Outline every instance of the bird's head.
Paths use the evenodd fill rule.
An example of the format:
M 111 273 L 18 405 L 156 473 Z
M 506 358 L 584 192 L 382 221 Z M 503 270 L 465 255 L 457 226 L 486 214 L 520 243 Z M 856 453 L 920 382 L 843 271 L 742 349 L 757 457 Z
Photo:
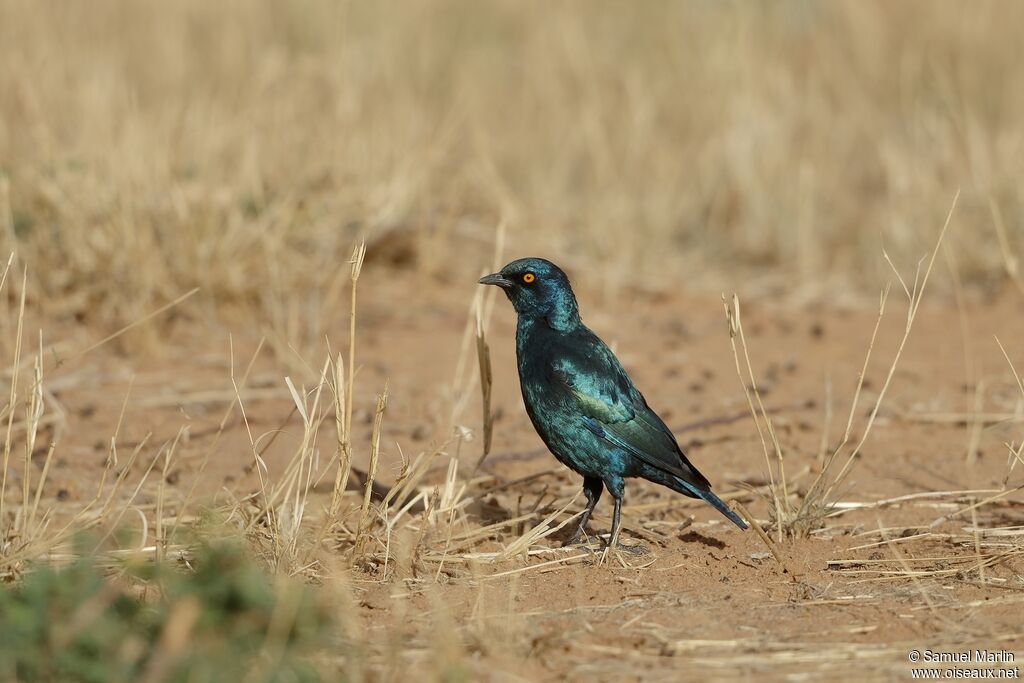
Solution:
M 518 315 L 523 318 L 546 319 L 551 326 L 557 329 L 568 329 L 579 323 L 578 306 L 567 276 L 558 266 L 542 258 L 524 258 L 510 262 L 498 272 L 481 278 L 480 283 L 500 287 L 512 303 Z

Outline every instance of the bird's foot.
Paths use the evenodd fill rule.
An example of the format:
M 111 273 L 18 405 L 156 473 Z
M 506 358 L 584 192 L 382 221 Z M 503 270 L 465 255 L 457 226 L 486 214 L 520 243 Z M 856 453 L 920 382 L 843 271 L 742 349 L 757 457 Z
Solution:
M 582 538 L 582 534 L 578 532 L 561 544 L 563 548 L 581 544 L 583 543 Z
M 616 543 L 614 547 L 617 550 L 635 556 L 641 556 L 649 553 L 649 548 L 645 545 L 641 544 L 631 545 L 627 545 L 620 543 Z
M 603 548 L 607 548 L 607 544 L 603 543 L 602 539 L 596 538 L 571 540 L 562 544 L 562 548 L 576 548 L 582 550 L 588 550 L 592 552 L 600 552 Z

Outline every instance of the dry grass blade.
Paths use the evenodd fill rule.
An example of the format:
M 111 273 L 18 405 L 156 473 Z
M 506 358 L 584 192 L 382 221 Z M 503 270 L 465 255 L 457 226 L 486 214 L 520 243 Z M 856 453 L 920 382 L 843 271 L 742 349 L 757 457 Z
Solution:
M 583 514 L 582 510 L 567 517 L 555 525 L 554 521 L 564 514 L 574 505 L 580 494 L 578 492 L 575 496 L 563 505 L 546 516 L 535 526 L 527 531 L 507 545 L 499 555 L 500 559 L 509 559 L 525 553 L 537 542 L 560 530 Z
M 1024 440 L 1016 449 L 1012 444 L 1007 444 L 1010 457 L 1010 463 L 1003 483 L 1004 488 L 1008 485 L 1009 479 L 1012 473 L 1018 464 L 1024 465 L 1024 459 L 1022 459 L 1022 451 L 1024 451 Z M 1024 397 L 1024 382 L 1015 367 L 1006 350 L 996 335 L 995 340 L 1000 350 L 1007 362 L 1012 372 L 1022 397 Z
M 286 377 L 286 383 L 292 394 L 296 409 L 302 418 L 303 428 L 302 439 L 280 481 L 273 488 L 270 498 L 266 503 L 266 512 L 270 514 L 275 511 L 274 517 L 279 525 L 280 538 L 278 544 L 282 553 L 278 555 L 294 562 L 298 556 L 298 545 L 309 494 L 315 475 L 319 468 L 316 444 L 320 426 L 326 418 L 322 410 L 322 396 L 330 366 L 329 356 L 324 362 L 317 385 L 312 391 L 312 401 L 307 405 L 305 392 L 297 391 L 290 379 Z
M 13 362 L 11 367 L 13 368 L 8 403 L 5 409 L 7 413 L 7 427 L 4 445 L 2 482 L 0 482 L 0 524 L 3 524 L 7 488 L 8 474 L 12 444 L 12 438 L 15 409 L 18 395 L 17 390 L 24 325 L 27 272 L 26 268 L 23 275 Z M 6 271 L 4 279 L 6 282 Z
M 211 457 L 217 448 L 237 405 L 241 411 L 244 407 L 240 399 L 241 392 L 247 384 L 254 366 L 264 346 L 265 339 L 261 338 L 240 379 L 236 379 L 235 370 L 234 341 L 229 335 L 229 371 L 233 395 L 236 399 L 228 404 L 208 447 L 204 449 L 200 464 L 187 493 L 179 508 L 177 518 L 173 526 L 168 534 L 168 538 L 173 538 L 185 513 L 195 496 L 197 487 L 205 473 Z M 118 431 L 123 422 L 127 399 L 127 395 L 118 422 Z
M 22 494 L 23 525 L 22 534 L 26 537 L 32 537 L 35 516 L 39 498 L 49 470 L 49 463 L 53 448 L 52 444 L 48 451 L 48 456 L 38 483 L 35 498 L 36 504 L 30 506 L 32 460 L 45 407 L 43 387 L 43 357 L 42 332 L 39 331 L 39 351 L 33 366 L 33 382 L 29 399 L 26 409 L 26 428 L 25 455 L 22 482 L 23 489 Z M 30 509 L 32 514 L 25 515 Z
M 1019 491 L 1024 490 L 1024 483 L 1015 487 L 1008 489 L 977 502 L 962 508 L 950 514 L 941 516 L 933 521 L 930 526 L 934 527 L 963 514 L 972 511 L 1008 496 Z
M 854 461 L 870 434 L 911 332 L 935 261 L 953 217 L 960 195 L 959 188 L 954 197 L 945 221 L 939 234 L 920 283 L 915 279 L 913 291 L 909 292 L 908 311 L 904 331 L 897 348 L 892 362 L 880 389 L 876 400 L 859 441 L 851 452 L 839 473 L 825 490 L 824 497 L 829 498 L 845 479 Z
M 824 502 L 822 486 L 825 482 L 825 476 L 835 457 L 849 442 L 866 375 L 884 314 L 890 288 L 888 283 L 880 294 L 878 312 L 862 367 L 859 373 L 856 386 L 843 436 L 838 445 L 828 454 L 818 475 L 810 486 L 797 514 L 797 519 L 806 519 L 812 514 L 819 518 L 828 512 L 828 507 Z M 811 520 L 812 525 L 819 520 Z
M 769 477 L 773 508 L 780 541 L 784 532 L 782 521 L 790 517 L 788 488 L 784 468 L 784 456 L 776 435 L 772 421 L 765 408 L 758 390 L 743 330 L 738 296 L 733 293 L 731 301 L 727 301 L 723 293 L 723 301 L 729 326 L 730 342 L 732 348 L 736 371 L 740 381 L 761 442 Z M 762 426 L 762 420 L 770 437 L 776 458 L 778 470 L 778 479 L 770 458 L 769 451 Z M 740 357 L 741 350 L 745 360 L 746 376 L 741 368 Z M 736 349 L 736 338 L 740 338 L 740 350 Z
M 346 489 L 351 472 L 351 454 L 348 446 L 349 438 L 346 434 L 346 388 L 344 374 L 344 366 L 339 352 L 333 365 L 334 369 L 331 385 L 333 390 L 334 404 L 335 425 L 337 444 L 335 451 L 335 457 L 337 461 L 335 478 L 330 505 L 330 514 L 333 519 L 338 516 L 341 506 L 342 495 Z
M 483 420 L 483 440 L 482 453 L 475 467 L 474 472 L 478 470 L 490 452 L 493 438 L 493 414 L 491 406 L 491 398 L 493 379 L 490 352 L 480 308 L 478 306 L 476 314 L 476 343 L 480 374 L 480 380 Z
M 344 396 L 345 401 L 344 446 L 347 458 L 351 460 L 351 444 L 353 387 L 355 372 L 355 355 L 357 308 L 357 287 L 366 253 L 366 247 L 365 242 L 361 242 L 354 248 L 351 260 L 351 271 L 350 278 L 351 288 L 349 326 L 349 344 L 347 386 Z
M 196 287 L 146 315 L 132 322 L 113 333 L 86 347 L 75 353 L 68 359 L 61 360 L 61 363 L 82 357 L 115 339 L 179 305 L 200 291 L 200 287 Z
M 335 455 L 337 462 L 334 485 L 330 505 L 330 516 L 336 519 L 340 513 L 342 494 L 346 490 L 351 473 L 352 445 L 351 438 L 355 366 L 357 308 L 357 288 L 366 254 L 366 242 L 362 241 L 354 247 L 350 261 L 350 296 L 348 370 L 346 375 L 341 353 L 336 356 L 330 385 L 334 396 L 334 409 L 337 444 Z
M 740 502 L 736 500 L 735 504 L 737 508 L 754 529 L 779 565 L 784 567 L 792 580 L 796 581 L 796 575 L 789 565 L 780 554 L 776 545 L 765 532 L 756 518 L 752 516 L 744 505 Z
M 1013 253 L 1008 237 L 1002 213 L 994 197 L 989 197 L 989 205 L 1003 260 L 1006 273 L 1019 291 L 1024 295 L 1024 282 L 1021 278 L 1019 270 L 1019 260 Z
M 1021 394 L 1024 395 L 1024 380 L 1023 382 L 1020 375 L 1017 371 L 1005 348 L 997 336 L 994 337 L 994 338 L 1003 356 L 1006 360 L 1013 374 Z
M 364 550 L 365 537 L 368 531 L 371 520 L 370 506 L 373 482 L 376 477 L 379 457 L 381 430 L 383 415 L 386 408 L 388 395 L 388 386 L 386 382 L 384 388 L 378 399 L 374 416 L 371 439 L 369 463 L 355 541 L 353 545 L 353 560 L 359 559 Z
M 785 534 L 804 536 L 819 526 L 832 509 L 837 493 L 871 432 L 909 337 L 937 256 L 951 222 L 959 197 L 959 190 L 952 202 L 934 248 L 922 273 L 919 268 L 911 287 L 895 268 L 886 252 L 885 259 L 894 269 L 895 274 L 908 298 L 908 311 L 903 333 L 889 368 L 860 437 L 837 474 L 830 473 L 833 462 L 850 441 L 854 421 L 864 381 L 884 313 L 889 291 L 889 285 L 882 291 L 879 302 L 879 310 L 863 366 L 860 373 L 843 437 L 838 446 L 828 454 L 819 473 L 795 511 L 789 506 L 789 492 L 783 465 L 783 456 L 771 422 L 761 402 L 743 332 L 738 299 L 735 295 L 725 305 L 736 370 L 743 386 L 749 408 L 755 419 L 768 468 L 777 536 L 780 541 Z M 764 421 L 775 452 L 778 469 L 777 478 L 770 461 L 767 441 L 760 425 L 760 419 Z M 741 370 L 740 351 L 745 359 L 746 374 Z M 737 336 L 740 340 L 740 349 L 735 345 Z

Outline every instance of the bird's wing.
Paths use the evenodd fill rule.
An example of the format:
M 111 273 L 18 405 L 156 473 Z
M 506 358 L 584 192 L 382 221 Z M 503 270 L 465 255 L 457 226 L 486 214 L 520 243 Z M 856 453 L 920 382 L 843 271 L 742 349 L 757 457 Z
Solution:
M 687 462 L 673 434 L 661 419 L 649 407 L 611 351 L 595 337 L 586 356 L 569 355 L 560 358 L 552 364 L 551 378 L 553 386 L 564 391 L 566 396 L 580 412 L 584 426 L 598 436 L 626 451 L 649 465 L 681 478 L 705 490 L 711 486 L 700 473 Z

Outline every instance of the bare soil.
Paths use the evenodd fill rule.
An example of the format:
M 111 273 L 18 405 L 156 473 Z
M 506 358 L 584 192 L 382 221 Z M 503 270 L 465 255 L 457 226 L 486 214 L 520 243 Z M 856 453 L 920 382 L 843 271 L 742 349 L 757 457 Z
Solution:
M 494 371 L 495 443 L 479 472 L 481 412 L 477 388 L 460 407 L 452 383 L 460 358 L 476 374 L 475 349 L 462 352 L 473 280 L 445 282 L 374 265 L 360 282 L 355 410 L 356 465 L 365 470 L 375 396 L 389 383 L 378 480 L 393 482 L 404 456 L 444 444 L 427 481 L 443 485 L 453 456 L 474 496 L 453 527 L 468 531 L 534 511 L 536 516 L 481 536 L 472 548 L 452 546 L 451 559 L 423 570 L 370 565 L 345 574 L 364 633 L 381 633 L 393 645 L 371 654 L 385 677 L 410 667 L 435 666 L 439 649 L 455 650 L 472 680 L 673 680 L 856 675 L 864 679 L 909 679 L 911 650 L 962 651 L 973 647 L 1022 651 L 1024 492 L 1024 468 L 1009 455 L 1007 444 L 1020 441 L 1021 392 L 992 335 L 1024 370 L 1024 310 L 1019 296 L 968 297 L 962 310 L 940 296 L 925 302 L 872 432 L 842 491 L 841 502 L 863 504 L 837 509 L 811 537 L 776 542 L 785 566 L 772 557 L 758 533 L 736 529 L 709 507 L 640 480 L 628 483 L 623 540 L 649 549 L 644 556 L 560 546 L 570 526 L 531 547 L 535 554 L 494 563 L 470 555 L 499 550 L 577 494 L 581 481 L 547 454 L 522 408 L 514 360 L 514 314 L 504 300 L 496 301 L 488 334 Z M 143 345 L 143 335 L 133 332 L 78 358 L 74 354 L 104 332 L 63 320 L 36 320 L 58 344 L 45 381 L 64 414 L 47 433 L 59 441 L 43 499 L 57 511 L 76 509 L 94 496 L 114 432 L 121 461 L 142 441 L 141 469 L 186 426 L 165 484 L 172 508 L 189 496 L 214 509 L 260 491 L 249 435 L 264 447 L 269 479 L 280 474 L 301 433 L 283 377 L 313 386 L 327 349 L 320 339 L 292 354 L 285 345 L 260 353 L 243 393 L 247 426 L 236 410 L 219 438 L 218 425 L 235 397 L 230 374 L 240 377 L 264 332 L 243 320 L 212 327 L 182 315 L 160 323 L 161 344 Z M 616 350 L 650 403 L 673 427 L 690 458 L 726 499 L 741 501 L 771 534 L 768 466 L 735 369 L 721 301 L 708 294 L 628 292 L 609 298 L 585 280 L 578 292 L 585 321 Z M 759 386 L 785 452 L 785 469 L 791 493 L 804 492 L 820 469 L 823 455 L 840 441 L 877 312 L 869 299 L 862 306 L 788 306 L 751 294 L 744 299 L 744 324 Z M 907 305 L 893 291 L 852 425 L 856 442 L 894 354 Z M 334 353 L 347 350 L 348 316 L 340 312 L 326 332 Z M 603 499 L 590 525 L 591 534 L 607 534 L 612 504 Z M 133 502 L 148 516 L 155 500 L 158 477 Z M 314 490 L 314 515 L 327 500 L 333 469 Z M 450 533 L 453 526 L 422 524 L 422 534 Z M 971 511 L 964 508 L 1006 490 L 1010 493 Z M 334 451 L 324 430 L 323 461 Z M 314 580 L 331 585 L 326 570 Z

